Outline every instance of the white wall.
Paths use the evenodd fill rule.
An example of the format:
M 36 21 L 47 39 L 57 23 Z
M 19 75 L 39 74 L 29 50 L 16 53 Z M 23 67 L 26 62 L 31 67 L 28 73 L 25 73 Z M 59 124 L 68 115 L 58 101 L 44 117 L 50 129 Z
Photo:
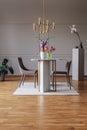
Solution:
M 14 69 L 15 73 L 15 74 L 19 74 L 19 72 L 17 64 L 17 60 L 16 60 L 18 56 L 22 56 L 26 66 L 32 68 L 37 68 L 37 63 L 35 62 L 31 62 L 30 59 L 33 58 L 37 57 L 39 53 L 39 46 L 38 39 L 36 33 L 33 32 L 32 28 L 32 24 L 21 23 L 17 24 L 9 23 L 4 24 L 0 24 L 0 63 L 4 57 L 8 58 L 10 60 L 9 65 L 12 65 Z M 60 58 L 65 58 L 68 60 L 72 59 L 72 48 L 79 45 L 79 42 L 77 37 L 73 35 L 71 35 L 70 30 L 69 28 L 70 24 L 57 24 L 56 27 L 55 31 L 52 31 L 50 34 L 50 39 L 49 44 L 55 46 L 56 50 L 54 53 L 54 57 L 59 59 Z M 87 75 L 87 39 L 87 25 L 85 24 L 78 24 L 77 27 L 79 32 L 81 36 L 81 41 L 82 39 L 85 50 L 85 75 Z M 57 69 L 63 69 L 64 65 L 65 64 L 61 63 L 63 62 L 58 60 L 57 63 Z

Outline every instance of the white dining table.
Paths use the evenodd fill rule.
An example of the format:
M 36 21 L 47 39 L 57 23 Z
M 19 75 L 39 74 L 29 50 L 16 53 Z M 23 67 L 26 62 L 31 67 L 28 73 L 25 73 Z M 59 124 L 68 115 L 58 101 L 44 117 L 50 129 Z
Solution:
M 56 71 L 56 60 L 55 59 L 31 59 L 31 61 L 36 61 L 37 60 L 38 62 L 38 91 L 43 92 L 41 93 L 46 92 L 50 91 L 50 71 Z M 53 85 L 53 88 L 56 92 L 56 82 L 55 80 L 55 85 Z

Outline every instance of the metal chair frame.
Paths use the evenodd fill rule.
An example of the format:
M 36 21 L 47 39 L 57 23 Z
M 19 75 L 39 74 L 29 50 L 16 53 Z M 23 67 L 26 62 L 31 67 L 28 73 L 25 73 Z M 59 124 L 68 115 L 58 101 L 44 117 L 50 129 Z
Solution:
M 71 86 L 70 75 L 69 74 L 71 65 L 71 61 L 67 61 L 66 66 L 66 70 L 64 71 L 53 71 L 52 74 L 52 80 L 53 86 L 54 88 L 54 84 L 55 80 L 53 79 L 56 78 L 56 75 L 61 74 L 65 75 L 64 74 L 66 75 L 67 83 L 71 90 Z M 57 83 L 55 83 L 55 84 L 56 84 Z
M 26 75 L 34 75 L 34 86 L 36 89 L 36 84 L 38 81 L 38 70 L 27 69 L 24 65 L 23 61 L 21 57 L 18 57 L 17 60 L 18 60 L 18 64 L 21 75 L 21 77 L 19 87 L 24 84 L 24 82 Z

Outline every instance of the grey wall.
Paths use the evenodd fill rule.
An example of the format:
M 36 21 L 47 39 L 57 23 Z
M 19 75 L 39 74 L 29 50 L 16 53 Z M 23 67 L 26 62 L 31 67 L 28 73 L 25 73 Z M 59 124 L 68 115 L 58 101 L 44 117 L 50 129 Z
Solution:
M 30 59 L 33 58 L 37 58 L 39 54 L 39 51 L 38 34 L 34 33 L 32 29 L 32 23 L 37 21 L 37 17 L 41 16 L 41 9 L 39 4 L 40 0 L 35 1 L 35 0 L 30 1 L 26 0 L 25 1 L 21 0 L 21 3 L 20 0 L 16 1 L 4 0 L 5 1 L 0 0 L 0 63 L 4 57 L 5 59 L 5 57 L 9 59 L 9 64 L 12 65 L 15 71 L 15 74 L 19 74 L 19 72 L 17 64 L 17 58 L 18 56 L 22 56 L 26 66 L 32 68 L 37 68 L 37 62 L 31 62 Z M 72 59 L 72 50 L 74 47 L 79 45 L 79 43 L 78 39 L 75 35 L 71 35 L 69 27 L 70 25 L 74 24 L 76 25 L 81 37 L 81 39 L 83 42 L 84 47 L 85 51 L 85 75 L 87 75 L 87 25 L 87 13 L 86 15 L 87 9 L 87 1 L 85 0 L 81 1 L 77 0 L 64 0 L 66 1 L 60 0 L 50 0 L 50 4 L 48 0 L 46 2 L 46 14 L 47 18 L 51 21 L 55 20 L 56 24 L 56 29 L 49 34 L 50 36 L 49 44 L 55 46 L 56 50 L 53 54 L 53 57 L 57 58 L 57 69 L 64 69 L 64 65 L 61 60 L 60 62 L 59 60 L 60 58 L 64 58 L 68 60 Z M 29 4 L 29 9 L 28 7 Z
M 18 69 L 17 62 L 16 58 L 19 56 L 22 56 L 26 65 L 31 68 L 37 68 L 37 63 L 35 62 L 31 62 L 30 59 L 33 58 L 37 58 L 39 54 L 39 46 L 38 39 L 36 33 L 34 33 L 32 29 L 32 25 L 28 24 L 3 24 L 5 25 L 0 25 L 0 61 L 4 58 L 6 57 L 7 58 L 11 61 L 10 62 L 9 64 L 13 66 L 15 71 L 15 74 L 17 74 L 19 73 Z M 58 59 L 63 58 L 68 59 L 68 60 L 72 59 L 72 48 L 73 48 L 78 45 L 79 45 L 79 42 L 77 37 L 73 35 L 72 36 L 69 29 L 69 25 L 56 25 L 56 30 L 51 33 L 50 32 L 50 37 L 49 44 L 55 46 L 56 50 L 53 54 L 53 57 L 57 58 L 57 64 L 57 69 L 62 69 L 64 64 L 60 61 Z M 86 41 L 87 43 L 86 37 L 87 39 L 87 26 L 85 25 L 78 25 L 79 31 L 81 35 L 81 39 L 82 39 L 85 50 L 85 75 L 87 75 L 87 68 L 86 70 L 87 62 L 87 45 Z

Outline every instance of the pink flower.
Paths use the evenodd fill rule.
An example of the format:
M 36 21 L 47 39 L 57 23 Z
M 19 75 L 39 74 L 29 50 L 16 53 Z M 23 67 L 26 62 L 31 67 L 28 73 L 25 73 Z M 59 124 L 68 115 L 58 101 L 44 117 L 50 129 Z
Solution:
M 51 52 L 55 51 L 55 48 L 52 46 L 49 48 L 47 45 L 44 50 L 47 52 Z
M 50 52 L 56 51 L 54 50 L 56 49 L 52 46 L 51 45 Z

